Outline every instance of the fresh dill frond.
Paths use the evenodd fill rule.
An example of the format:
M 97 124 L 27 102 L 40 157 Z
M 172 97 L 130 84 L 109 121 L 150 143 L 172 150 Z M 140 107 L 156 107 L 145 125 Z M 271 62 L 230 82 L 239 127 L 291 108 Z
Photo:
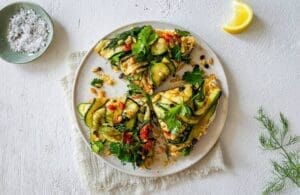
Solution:
M 266 150 L 273 150 L 280 151 L 282 158 L 282 162 L 272 161 L 273 171 L 273 177 L 271 181 L 267 184 L 262 194 L 269 194 L 273 192 L 278 192 L 284 189 L 288 181 L 290 181 L 300 188 L 300 162 L 299 153 L 296 151 L 289 151 L 289 146 L 297 144 L 300 140 L 299 136 L 292 135 L 288 135 L 289 131 L 289 126 L 287 118 L 280 112 L 280 125 L 275 123 L 273 119 L 272 119 L 266 114 L 262 108 L 258 109 L 258 114 L 255 118 L 261 123 L 264 128 L 265 132 L 260 135 L 259 140 L 262 147 Z

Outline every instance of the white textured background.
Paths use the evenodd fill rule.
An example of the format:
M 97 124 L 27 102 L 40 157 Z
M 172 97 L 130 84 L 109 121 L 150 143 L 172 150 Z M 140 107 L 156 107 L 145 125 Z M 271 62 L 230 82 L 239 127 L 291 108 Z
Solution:
M 253 118 L 259 106 L 263 105 L 267 110 L 274 115 L 281 111 L 288 116 L 294 133 L 300 134 L 299 112 L 300 104 L 300 0 L 263 0 L 247 1 L 252 5 L 256 16 L 251 27 L 241 35 L 232 36 L 221 31 L 220 26 L 230 14 L 231 8 L 231 1 L 209 0 L 205 1 L 171 0 L 142 1 L 80 0 L 41 0 L 36 2 L 45 8 L 54 19 L 55 27 L 55 38 L 47 53 L 38 60 L 32 63 L 24 65 L 13 65 L 0 60 L 0 194 L 83 194 L 88 193 L 81 187 L 73 160 L 71 130 L 63 95 L 59 80 L 67 71 L 64 61 L 70 51 L 86 50 L 103 35 L 120 26 L 128 23 L 145 20 L 159 20 L 172 22 L 185 27 L 199 34 L 215 51 L 223 62 L 229 81 L 231 95 L 228 119 L 221 139 L 228 171 L 212 175 L 202 180 L 190 182 L 183 181 L 181 185 L 172 187 L 160 193 L 165 194 L 259 194 L 265 182 L 270 176 L 271 169 L 269 159 L 278 157 L 273 153 L 265 152 L 260 149 L 258 142 L 259 129 L 257 123 Z M 300 194 L 294 187 L 284 192 L 288 194 Z M 0 0 L 0 8 L 13 1 Z

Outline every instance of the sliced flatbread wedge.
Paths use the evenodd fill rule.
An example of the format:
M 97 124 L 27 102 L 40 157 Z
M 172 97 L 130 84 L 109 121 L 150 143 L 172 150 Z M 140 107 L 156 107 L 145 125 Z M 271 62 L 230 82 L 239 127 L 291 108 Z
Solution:
M 221 93 L 221 89 L 214 75 L 210 75 L 205 77 L 203 85 L 196 87 L 190 84 L 186 84 L 180 87 L 164 91 L 156 94 L 152 98 L 153 109 L 164 137 L 167 142 L 169 150 L 169 154 L 172 156 L 179 156 L 181 152 L 187 153 L 198 140 L 206 131 L 213 118 Z
M 144 89 L 145 92 L 149 94 L 153 94 L 153 90 L 160 85 L 170 76 L 176 73 L 179 66 L 183 63 L 188 63 L 190 59 L 190 55 L 196 44 L 195 38 L 185 31 L 175 30 L 162 30 L 154 29 L 150 26 L 143 26 L 141 27 L 136 27 L 113 37 L 115 38 L 101 40 L 94 49 L 98 54 L 106 59 L 108 59 L 115 70 L 119 70 L 124 76 L 124 78 Z

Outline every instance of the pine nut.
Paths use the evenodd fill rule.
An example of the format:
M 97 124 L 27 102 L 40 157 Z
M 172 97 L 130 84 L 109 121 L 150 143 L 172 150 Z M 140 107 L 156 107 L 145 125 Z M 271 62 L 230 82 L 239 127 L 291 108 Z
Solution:
M 211 65 L 213 64 L 213 58 L 209 58 L 207 61 L 208 64 Z
M 98 93 L 98 97 L 101 98 L 105 97 L 105 91 L 101 90 L 99 90 Z
M 97 90 L 94 88 L 90 88 L 90 92 L 94 95 L 97 95 Z
M 95 73 L 102 70 L 102 68 L 100 67 L 94 67 L 90 70 L 94 73 Z

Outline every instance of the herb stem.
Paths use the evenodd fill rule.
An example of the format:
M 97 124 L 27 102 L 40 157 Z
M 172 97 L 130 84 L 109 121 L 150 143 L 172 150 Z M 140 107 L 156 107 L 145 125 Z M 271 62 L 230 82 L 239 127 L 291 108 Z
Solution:
M 281 145 L 275 137 L 275 135 L 271 134 L 272 139 L 275 141 L 278 146 L 278 148 L 282 150 L 287 158 L 288 158 L 289 162 L 293 164 L 295 166 L 294 162 L 292 160 L 285 149 L 282 145 L 282 143 Z
M 283 146 L 280 146 L 280 148 L 284 153 L 284 154 L 291 164 L 295 170 L 297 170 L 297 166 L 291 158 L 287 151 L 286 150 Z M 297 183 L 296 179 L 292 177 L 291 177 L 288 175 L 286 175 L 289 179 L 299 187 L 300 187 L 300 183 Z
M 272 139 L 275 141 L 278 146 L 278 149 L 281 149 L 283 152 L 285 157 L 286 157 L 293 167 L 293 168 L 297 169 L 297 168 L 296 164 L 295 164 L 290 156 L 286 150 L 283 146 L 281 142 L 280 144 L 279 142 L 276 138 L 274 134 L 271 134 Z M 299 187 L 300 187 L 300 185 L 299 182 L 298 184 L 296 180 L 288 175 L 286 175 L 289 179 Z

